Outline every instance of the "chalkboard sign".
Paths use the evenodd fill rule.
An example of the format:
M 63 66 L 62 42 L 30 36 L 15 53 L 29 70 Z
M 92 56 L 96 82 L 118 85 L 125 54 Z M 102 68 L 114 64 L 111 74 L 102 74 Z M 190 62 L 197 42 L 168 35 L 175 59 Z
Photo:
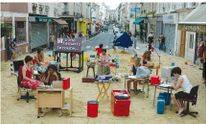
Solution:
M 55 51 L 64 52 L 81 52 L 81 40 L 77 39 L 60 38 L 58 38 L 56 43 L 55 46 Z

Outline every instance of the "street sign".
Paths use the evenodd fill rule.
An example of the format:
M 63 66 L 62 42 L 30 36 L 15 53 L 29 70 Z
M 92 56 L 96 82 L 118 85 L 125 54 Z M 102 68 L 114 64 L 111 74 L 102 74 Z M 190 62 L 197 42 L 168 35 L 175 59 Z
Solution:
M 80 39 L 76 39 L 72 40 L 74 39 L 62 38 L 58 38 L 56 43 L 55 46 L 56 51 L 65 52 L 81 52 L 81 41 Z
M 132 12 L 136 12 L 136 13 L 140 12 L 140 8 L 136 6 L 134 7 L 132 7 L 131 10 Z

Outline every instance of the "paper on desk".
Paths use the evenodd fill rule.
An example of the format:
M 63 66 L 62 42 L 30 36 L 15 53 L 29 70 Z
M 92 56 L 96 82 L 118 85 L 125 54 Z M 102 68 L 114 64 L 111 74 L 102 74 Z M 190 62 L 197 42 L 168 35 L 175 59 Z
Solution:
M 128 78 L 133 78 L 131 79 L 138 78 L 136 76 L 132 75 L 133 76 L 128 76 Z
M 159 85 L 161 87 L 171 87 L 173 85 L 164 83 Z

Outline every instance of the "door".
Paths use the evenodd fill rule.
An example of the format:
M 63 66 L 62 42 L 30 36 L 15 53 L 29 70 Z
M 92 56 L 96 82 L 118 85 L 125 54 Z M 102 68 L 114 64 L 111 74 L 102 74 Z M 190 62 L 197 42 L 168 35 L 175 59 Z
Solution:
M 186 45 L 185 54 L 186 54 L 185 58 L 189 60 L 190 62 L 194 63 L 195 53 L 195 48 L 196 34 L 195 32 L 186 32 Z
M 186 56 L 185 55 L 185 47 L 186 35 L 186 31 L 181 31 L 181 35 L 180 44 L 179 56 L 182 57 Z
M 39 47 L 47 44 L 47 40 L 48 36 L 47 31 L 47 24 L 45 23 L 34 23 L 32 24 L 31 25 L 32 29 L 31 30 L 31 40 L 30 45 L 31 49 L 37 48 Z

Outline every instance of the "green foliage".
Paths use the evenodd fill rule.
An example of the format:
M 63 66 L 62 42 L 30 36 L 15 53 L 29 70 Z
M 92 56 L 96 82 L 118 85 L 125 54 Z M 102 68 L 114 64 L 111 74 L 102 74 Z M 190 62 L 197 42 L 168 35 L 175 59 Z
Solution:
M 9 35 L 10 32 L 11 34 L 12 28 L 11 24 L 3 23 L 1 23 L 1 37 L 6 36 L 8 37 Z

